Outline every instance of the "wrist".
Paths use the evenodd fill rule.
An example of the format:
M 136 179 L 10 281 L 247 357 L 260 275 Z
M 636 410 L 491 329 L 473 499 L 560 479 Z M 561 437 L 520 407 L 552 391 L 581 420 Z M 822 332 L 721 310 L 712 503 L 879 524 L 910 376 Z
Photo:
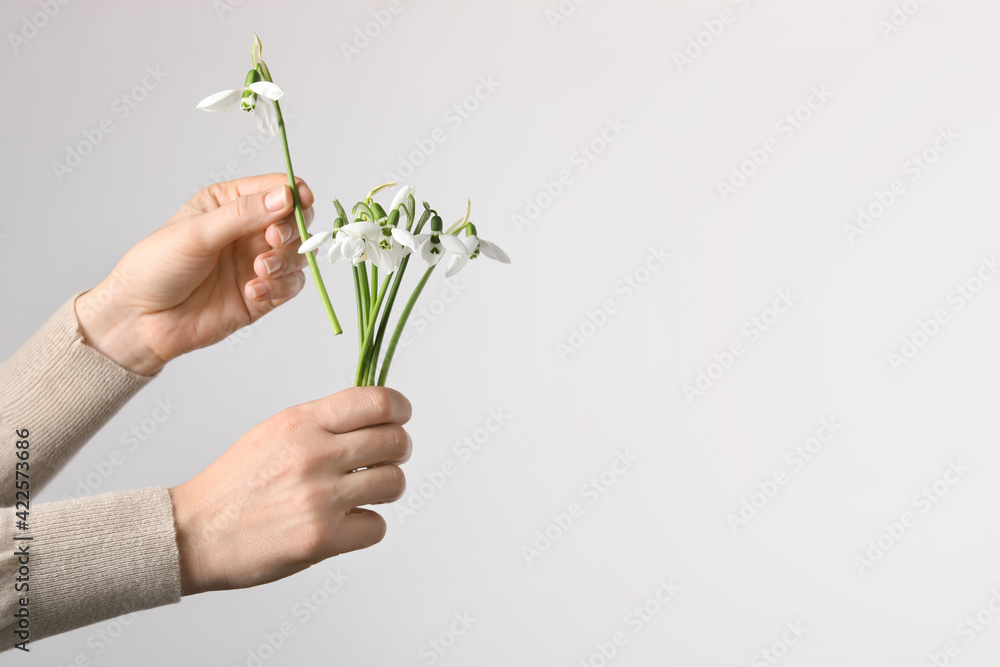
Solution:
M 187 596 L 203 592 L 208 588 L 202 584 L 204 578 L 201 574 L 201 568 L 192 528 L 192 518 L 188 510 L 187 495 L 183 485 L 168 489 L 173 509 L 176 538 L 179 558 L 181 586 L 182 595 Z
M 75 311 L 84 342 L 127 370 L 141 376 L 153 376 L 165 366 L 165 360 L 159 357 L 143 342 L 139 324 L 118 302 L 118 295 L 122 290 L 117 280 L 110 284 L 107 279 L 82 295 L 75 301 Z

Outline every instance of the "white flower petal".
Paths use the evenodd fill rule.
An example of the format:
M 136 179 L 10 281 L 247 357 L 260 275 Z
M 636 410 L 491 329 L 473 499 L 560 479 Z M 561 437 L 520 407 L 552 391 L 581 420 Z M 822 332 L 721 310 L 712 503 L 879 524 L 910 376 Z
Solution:
M 430 266 L 434 266 L 443 257 L 444 252 L 440 245 L 429 241 L 422 245 L 421 254 L 422 259 Z M 438 250 L 437 254 L 431 251 L 436 248 Z
M 464 254 L 453 254 L 450 259 L 446 273 L 446 277 L 451 277 L 463 268 L 468 261 L 468 256 Z
M 259 130 L 264 133 L 276 137 L 278 128 L 277 117 L 271 102 L 259 100 L 254 109 L 253 114 Z
M 312 251 L 318 248 L 333 236 L 333 231 L 322 231 L 312 236 L 302 243 L 298 251 L 299 254 L 304 254 Z
M 327 255 L 327 259 L 329 263 L 334 264 L 341 260 L 345 259 L 343 252 L 344 248 L 343 240 L 337 239 L 330 248 Z
M 494 243 L 481 239 L 479 239 L 479 248 L 482 254 L 491 259 L 507 264 L 511 263 L 510 257 L 500 248 Z
M 385 274 L 389 274 L 394 270 L 392 264 L 392 258 L 388 249 L 384 249 L 374 245 L 369 245 L 368 250 L 369 258 L 376 267 Z
M 377 239 L 381 232 L 381 227 L 376 223 L 365 221 L 355 221 L 347 224 L 339 229 L 342 233 L 352 237 L 360 239 L 365 238 L 373 238 Z
M 393 239 L 403 246 L 413 251 L 416 251 L 418 246 L 418 242 L 412 233 L 404 229 L 402 229 L 398 228 L 393 228 L 391 232 Z
M 205 98 L 197 105 L 197 109 L 207 111 L 226 111 L 239 108 L 242 98 L 243 90 L 225 90 L 209 96 Z
M 262 97 L 272 100 L 278 100 L 284 95 L 283 90 L 277 85 L 272 82 L 262 81 L 257 81 L 249 85 L 248 88 Z
M 397 209 L 401 205 L 407 202 L 407 196 L 415 193 L 415 187 L 411 186 L 403 186 L 396 194 L 388 210 L 390 212 Z
M 440 234 L 439 237 L 442 247 L 449 252 L 459 255 L 467 256 L 469 252 L 462 240 L 453 235 L 447 234 Z
M 366 249 L 366 244 L 362 239 L 349 236 L 345 236 L 342 240 L 338 240 L 338 244 L 343 258 L 348 259 L 353 261 L 363 257 Z

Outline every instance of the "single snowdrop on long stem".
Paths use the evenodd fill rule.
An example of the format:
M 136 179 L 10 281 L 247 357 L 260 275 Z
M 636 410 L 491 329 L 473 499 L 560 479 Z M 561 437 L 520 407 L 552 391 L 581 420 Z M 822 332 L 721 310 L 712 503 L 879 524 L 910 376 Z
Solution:
M 301 242 L 306 243 L 309 239 L 290 156 L 284 121 L 278 101 L 285 93 L 273 80 L 269 69 L 262 58 L 262 44 L 255 33 L 251 59 L 253 64 L 246 76 L 243 88 L 224 90 L 204 98 L 196 107 L 202 111 L 222 111 L 240 108 L 252 114 L 260 130 L 272 136 L 280 135 L 288 180 L 293 197 L 295 216 Z M 312 276 L 331 327 L 335 335 L 343 332 L 330 300 L 314 256 L 311 252 L 307 258 Z

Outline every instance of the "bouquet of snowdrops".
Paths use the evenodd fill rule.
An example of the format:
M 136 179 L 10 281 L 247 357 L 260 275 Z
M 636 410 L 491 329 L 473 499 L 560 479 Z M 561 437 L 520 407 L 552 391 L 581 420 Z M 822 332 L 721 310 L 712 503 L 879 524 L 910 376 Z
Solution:
M 330 241 L 327 259 L 332 263 L 344 262 L 352 266 L 359 340 L 359 355 L 354 386 L 376 385 L 384 386 L 396 347 L 411 312 L 429 278 L 440 262 L 446 258 L 446 276 L 451 276 L 480 255 L 508 264 L 511 260 L 497 245 L 479 237 L 477 228 L 470 219 L 471 201 L 467 203 L 465 215 L 448 229 L 444 229 L 441 216 L 425 202 L 419 219 L 412 185 L 398 189 L 387 209 L 373 199 L 377 192 L 397 185 L 388 182 L 371 190 L 364 199 L 353 206 L 349 216 L 338 199 L 334 200 L 337 216 L 332 229 L 310 236 L 307 230 L 294 176 L 279 100 L 283 95 L 262 58 L 260 39 L 254 34 L 251 68 L 246 76 L 243 88 L 225 90 L 205 98 L 197 108 L 208 111 L 223 111 L 239 108 L 252 114 L 260 130 L 272 136 L 280 136 L 288 179 L 293 195 L 296 221 L 302 243 L 299 252 L 307 255 L 309 267 L 331 327 L 336 335 L 343 332 L 330 300 L 313 252 Z M 427 266 L 398 317 L 383 356 L 383 343 L 390 319 L 409 261 L 415 252 Z

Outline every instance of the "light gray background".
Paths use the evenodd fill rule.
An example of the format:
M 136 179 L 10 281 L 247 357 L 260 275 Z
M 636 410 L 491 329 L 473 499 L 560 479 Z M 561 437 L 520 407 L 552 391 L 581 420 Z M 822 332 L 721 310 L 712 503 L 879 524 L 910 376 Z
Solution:
M 29 663 L 67 665 L 80 658 L 102 665 L 252 665 L 267 637 L 288 622 L 294 631 L 262 664 L 431 665 L 429 642 L 448 632 L 456 612 L 476 619 L 435 665 L 601 665 L 598 646 L 622 631 L 627 639 L 609 665 L 764 665 L 771 646 L 783 665 L 921 666 L 954 641 L 950 665 L 994 665 L 1000 642 L 990 601 L 1000 586 L 1000 459 L 996 445 L 999 279 L 976 284 L 977 271 L 998 252 L 998 6 L 984 0 L 900 3 L 915 14 L 887 35 L 895 1 L 586 2 L 553 28 L 547 15 L 559 2 L 408 2 L 350 63 L 341 50 L 388 2 L 70 2 L 46 19 L 38 1 L 11 0 L 1 7 L 5 213 L 0 223 L 4 316 L 0 352 L 7 357 L 70 295 L 99 281 L 126 250 L 165 221 L 189 196 L 235 164 L 241 175 L 281 170 L 278 143 L 252 150 L 253 122 L 240 114 L 202 114 L 193 108 L 204 95 L 241 84 L 255 30 L 277 82 L 284 87 L 294 165 L 318 195 L 316 230 L 331 225 L 333 196 L 354 202 L 440 126 L 448 137 L 407 180 L 451 222 L 470 195 L 481 234 L 508 250 L 514 266 L 477 261 L 459 275 L 461 294 L 401 354 L 390 381 L 414 403 L 411 492 L 449 460 L 458 471 L 405 522 L 388 506 L 385 542 L 259 589 L 197 596 L 129 619 L 102 623 L 35 644 Z M 235 339 L 174 362 L 109 423 L 44 491 L 47 501 L 69 496 L 167 398 L 180 407 L 93 492 L 181 483 L 205 467 L 248 428 L 291 405 L 349 386 L 355 351 L 352 335 L 333 340 L 310 285 L 299 298 Z M 780 148 L 725 202 L 717 186 L 771 137 Z M 875 224 L 851 241 L 844 229 L 898 178 L 906 189 Z M 583 512 L 530 566 L 521 550 L 575 501 Z M 788 482 L 736 533 L 726 518 L 778 472 Z M 115 129 L 61 181 L 52 167 L 106 118 Z M 799 471 L 785 456 L 832 418 L 843 428 Z M 948 319 L 909 362 L 895 369 L 889 358 L 940 309 Z M 627 614 L 672 579 L 681 589 L 637 633 Z M 637 459 L 595 503 L 582 487 L 611 466 L 619 450 Z M 684 68 L 674 58 L 726 9 L 734 20 Z M 790 138 L 775 124 L 807 102 L 814 86 L 833 94 Z M 492 408 L 510 416 L 468 461 L 452 447 L 484 426 Z M 782 289 L 796 300 L 755 342 L 742 327 L 770 306 Z M 565 169 L 572 181 L 527 227 L 513 221 Z M 318 591 L 336 568 L 349 579 L 305 622 L 294 606 Z M 616 309 L 573 355 L 558 350 L 609 298 Z M 916 182 L 904 169 L 948 128 L 956 138 Z M 481 76 L 501 83 L 458 127 L 445 114 L 475 92 Z M 575 155 L 615 119 L 626 127 L 584 171 Z M 124 118 L 114 100 L 142 85 L 148 67 L 167 73 Z M 325 267 L 336 305 L 350 324 L 352 292 L 345 272 Z M 953 464 L 967 470 L 931 502 L 920 498 Z M 692 402 L 682 388 L 710 369 L 718 379 Z M 745 351 L 721 375 L 709 365 L 736 341 Z M 879 536 L 890 548 L 870 567 L 857 565 Z M 646 285 L 628 299 L 615 285 L 636 271 Z M 672 254 L 659 271 L 642 273 L 652 247 Z M 882 534 L 908 511 L 914 519 L 898 539 Z M 971 280 L 977 296 L 959 308 L 954 288 Z M 437 275 L 424 293 L 426 306 L 447 290 Z M 8 34 L 34 34 L 15 48 Z

